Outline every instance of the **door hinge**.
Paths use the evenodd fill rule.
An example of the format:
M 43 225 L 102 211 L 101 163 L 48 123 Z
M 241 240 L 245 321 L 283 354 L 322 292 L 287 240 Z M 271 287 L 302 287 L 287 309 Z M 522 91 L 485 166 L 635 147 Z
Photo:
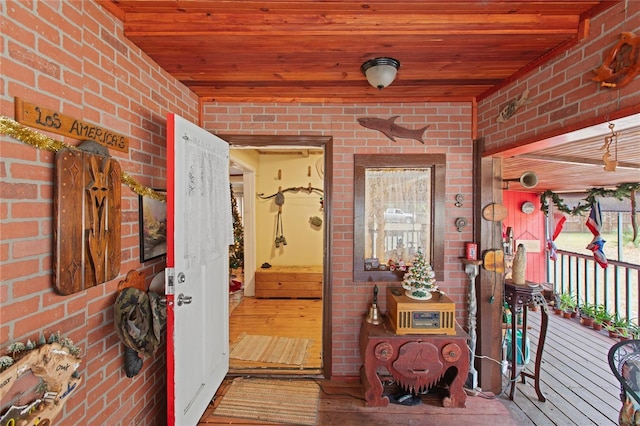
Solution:
M 168 295 L 174 295 L 174 268 L 167 268 L 165 269 L 166 277 L 166 283 L 165 294 Z

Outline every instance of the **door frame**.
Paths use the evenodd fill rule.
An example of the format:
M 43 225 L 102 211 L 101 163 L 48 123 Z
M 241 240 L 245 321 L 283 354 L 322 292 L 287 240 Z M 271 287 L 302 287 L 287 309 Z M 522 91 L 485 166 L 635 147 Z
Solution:
M 324 152 L 324 193 L 323 197 L 324 219 L 323 283 L 322 317 L 322 376 L 327 377 L 332 377 L 332 318 L 331 273 L 330 262 L 332 251 L 332 220 L 331 216 L 332 186 L 333 140 L 332 136 L 258 135 L 218 134 L 217 136 L 228 142 L 231 148 L 235 147 L 298 146 L 322 147 Z
M 243 219 L 243 229 L 244 233 L 243 240 L 245 246 L 255 247 L 256 243 L 256 226 L 255 213 L 256 205 L 255 198 L 243 196 L 243 201 L 244 211 L 240 212 Z M 255 281 L 256 259 L 255 250 L 244 253 L 243 281 L 244 295 L 251 297 L 255 295 Z M 243 171 L 242 182 L 243 180 L 243 193 L 247 193 L 252 194 L 256 192 L 255 185 L 255 179 L 256 171 L 243 161 L 232 157 L 230 150 L 230 158 L 231 162 L 237 164 Z M 246 212 L 249 211 L 253 213 L 247 217 Z

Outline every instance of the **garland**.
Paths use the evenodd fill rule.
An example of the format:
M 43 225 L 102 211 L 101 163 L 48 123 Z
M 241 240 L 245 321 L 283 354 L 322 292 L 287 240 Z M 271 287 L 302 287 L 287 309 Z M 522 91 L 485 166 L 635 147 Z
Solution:
M 44 149 L 52 152 L 56 152 L 64 148 L 74 150 L 78 150 L 78 148 L 60 141 L 55 140 L 29 128 L 5 116 L 0 116 L 0 134 L 6 134 L 13 137 L 18 140 L 39 149 Z M 125 172 L 121 173 L 121 182 L 130 187 L 136 194 L 154 199 L 162 202 L 166 202 L 166 194 L 157 192 L 152 189 L 139 184 L 135 179 Z
M 593 188 L 588 191 L 587 195 L 584 199 L 585 203 L 579 202 L 577 206 L 572 209 L 567 206 L 559 195 L 549 190 L 542 193 L 540 197 L 541 211 L 548 216 L 549 205 L 546 198 L 551 198 L 553 203 L 559 211 L 574 216 L 589 212 L 599 197 L 614 197 L 620 200 L 627 198 L 631 198 L 635 191 L 640 190 L 640 183 L 622 183 L 615 190 L 602 188 Z

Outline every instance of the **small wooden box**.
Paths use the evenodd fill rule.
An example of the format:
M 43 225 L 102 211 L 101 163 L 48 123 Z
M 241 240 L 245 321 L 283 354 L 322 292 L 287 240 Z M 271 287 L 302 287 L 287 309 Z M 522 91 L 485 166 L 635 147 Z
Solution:
M 455 306 L 453 301 L 444 294 L 434 293 L 432 299 L 426 300 L 415 300 L 405 295 L 405 290 L 401 287 L 389 287 L 387 290 L 387 305 L 388 315 L 391 327 L 397 335 L 416 334 L 439 334 L 456 335 Z
M 270 268 L 256 270 L 255 278 L 255 296 L 258 298 L 322 298 L 323 277 L 322 266 L 274 266 Z

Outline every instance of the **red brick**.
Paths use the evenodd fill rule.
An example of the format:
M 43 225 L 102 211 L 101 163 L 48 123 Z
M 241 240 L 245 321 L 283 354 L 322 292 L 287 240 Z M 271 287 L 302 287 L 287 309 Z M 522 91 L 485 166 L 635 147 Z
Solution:
M 38 188 L 36 184 L 18 183 L 10 183 L 3 181 L 0 184 L 0 199 L 6 200 L 13 199 L 36 199 L 38 194 Z
M 20 238 L 27 238 L 34 237 L 38 235 L 38 222 L 34 221 L 19 221 L 8 222 L 2 221 L 4 222 L 0 222 L 0 235 L 4 241 Z
M 13 298 L 20 298 L 29 295 L 33 294 L 37 294 L 51 289 L 51 277 L 48 275 L 42 275 L 44 276 L 31 277 L 27 279 L 21 281 L 17 281 L 13 283 L 12 288 L 12 294 Z
M 25 260 L 25 261 L 6 263 L 0 269 L 0 281 L 4 282 L 8 281 L 24 276 L 35 274 L 39 272 L 39 264 L 38 260 Z
M 33 239 L 22 241 L 16 241 L 13 245 L 13 255 L 14 259 L 19 259 L 36 256 L 47 253 L 51 251 L 51 239 L 48 238 L 44 239 Z
M 14 334 L 16 337 L 26 335 L 30 333 L 34 330 L 43 330 L 53 322 L 58 319 L 62 318 L 64 314 L 64 306 L 59 306 L 46 311 L 38 310 L 38 303 L 31 302 L 23 307 L 34 308 L 27 313 L 31 315 L 20 316 L 18 320 L 14 322 Z M 13 311 L 15 303 L 11 304 L 11 311 Z M 49 329 L 48 332 L 56 332 L 59 330 L 53 330 Z

